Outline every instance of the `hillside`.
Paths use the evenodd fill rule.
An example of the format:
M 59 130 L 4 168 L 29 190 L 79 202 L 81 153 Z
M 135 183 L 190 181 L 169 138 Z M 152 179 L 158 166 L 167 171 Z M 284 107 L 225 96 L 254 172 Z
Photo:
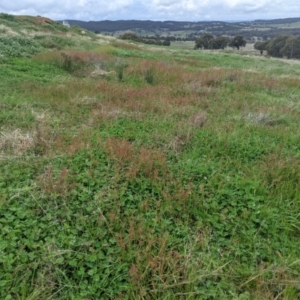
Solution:
M 200 36 L 205 32 L 209 32 L 217 36 L 224 35 L 234 36 L 242 34 L 249 40 L 256 38 L 270 38 L 282 34 L 298 35 L 300 18 L 290 18 L 286 19 L 264 20 L 258 20 L 246 22 L 226 22 L 216 21 L 188 22 L 166 21 L 162 22 L 158 21 L 120 20 L 121 21 L 93 21 L 87 22 L 76 20 L 67 20 L 72 25 L 77 25 L 90 31 L 95 32 L 118 35 L 122 34 L 126 31 L 132 31 L 142 36 L 153 36 L 157 35 L 164 36 L 173 36 L 182 39 L 192 39 Z
M 200 300 L 225 299 L 248 300 L 283 300 L 300 299 L 300 140 L 299 131 L 300 61 L 274 59 L 251 55 L 244 51 L 200 51 L 124 42 L 111 37 L 89 33 L 79 27 L 69 28 L 45 18 L 0 16 L 0 94 L 0 299 L 38 300 L 43 299 L 68 300 L 129 299 Z
M 21 16 L 14 16 L 6 14 L 0 14 L 0 56 L 29 57 L 39 52 L 47 50 L 61 50 L 65 48 L 87 50 L 91 49 L 100 44 L 105 44 L 110 42 L 111 38 L 103 36 L 98 36 L 91 32 L 77 26 L 67 27 L 58 22 L 43 17 Z
M 74 27 L 70 28 L 64 26 L 59 22 L 54 21 L 48 18 L 40 16 L 36 17 L 28 16 L 15 16 L 1 13 L 0 15 L 1 35 L 22 35 L 26 34 L 31 35 L 35 35 L 39 33 L 48 33 L 67 34 L 67 33 L 75 35 L 79 33 L 78 28 Z

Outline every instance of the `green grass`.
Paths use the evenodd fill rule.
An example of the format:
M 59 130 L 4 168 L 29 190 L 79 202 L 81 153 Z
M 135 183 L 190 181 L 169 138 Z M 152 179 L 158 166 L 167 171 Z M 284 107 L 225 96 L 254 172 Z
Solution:
M 300 220 L 300 147 L 299 128 L 300 64 L 228 53 L 218 53 L 171 48 L 140 47 L 115 41 L 101 45 L 89 40 L 81 40 L 82 46 L 53 38 L 56 50 L 45 51 L 31 58 L 19 57 L 1 57 L 0 88 L 2 99 L 0 106 L 0 271 L 0 299 L 196 299 L 300 299 Z M 93 77 L 89 74 L 97 68 L 111 73 L 106 76 Z
M 300 22 L 293 22 L 291 23 L 275 24 L 268 24 L 269 27 L 274 27 L 278 28 L 285 29 L 300 28 Z
M 170 47 L 170 49 L 174 49 L 179 50 L 179 49 L 188 50 L 193 50 L 195 45 L 195 42 L 193 41 L 172 41 Z
M 36 53 L 41 51 L 41 46 L 33 41 L 34 40 L 22 37 L 0 37 L 0 56 L 11 57 L 26 57 L 31 56 Z

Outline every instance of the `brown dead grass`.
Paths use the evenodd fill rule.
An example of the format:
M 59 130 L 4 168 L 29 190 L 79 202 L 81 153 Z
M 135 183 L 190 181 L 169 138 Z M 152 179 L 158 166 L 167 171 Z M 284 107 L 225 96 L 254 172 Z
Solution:
M 190 126 L 198 128 L 203 127 L 207 120 L 207 113 L 203 111 L 200 111 L 194 114 L 190 117 L 189 122 Z
M 167 176 L 168 173 L 167 168 L 167 162 L 164 154 L 160 150 L 152 149 L 145 147 L 141 147 L 138 149 L 135 148 L 133 144 L 123 139 L 115 138 L 107 138 L 105 145 L 105 150 L 108 156 L 115 162 L 116 166 L 119 170 L 119 173 L 124 173 L 126 178 L 132 179 L 138 176 L 144 176 L 152 180 L 157 180 L 161 176 Z
M 90 67 L 91 71 L 100 69 L 104 71 L 107 64 L 112 62 L 112 58 L 108 54 L 85 51 L 71 50 L 66 50 L 62 51 L 57 50 L 53 51 L 43 52 L 36 55 L 33 59 L 39 62 L 44 63 L 52 63 L 63 66 L 67 62 L 71 64 L 76 64 L 80 63 Z M 88 71 L 87 75 L 91 73 Z
M 16 16 L 17 19 L 21 21 L 28 21 L 32 22 L 37 25 L 42 25 L 55 23 L 56 22 L 48 18 L 40 16 L 35 17 L 31 16 Z
M 2 157 L 3 158 L 11 156 L 20 156 L 24 155 L 27 151 L 32 149 L 35 147 L 36 141 L 36 134 L 35 132 L 31 132 L 23 133 L 20 129 L 16 129 L 11 131 L 7 130 L 8 131 L 2 131 L 0 134 L 0 158 Z
M 70 181 L 71 177 L 67 168 L 63 167 L 60 171 L 56 172 L 55 172 L 51 166 L 47 166 L 44 170 L 44 172 L 40 174 L 37 178 L 37 183 L 40 189 L 47 195 L 59 195 L 63 197 L 64 196 L 72 189 L 73 189 L 75 185 Z

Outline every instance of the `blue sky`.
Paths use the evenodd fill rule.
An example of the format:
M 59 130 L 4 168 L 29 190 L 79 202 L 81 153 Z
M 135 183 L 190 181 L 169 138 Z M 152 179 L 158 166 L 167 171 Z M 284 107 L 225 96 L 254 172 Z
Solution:
M 300 17 L 300 3 L 296 0 L 211 0 L 66 0 L 62 1 L 52 0 L 1 0 L 0 5 L 0 11 L 6 13 L 24 15 L 40 15 L 51 18 L 55 20 L 69 19 L 86 20 L 128 20 L 132 19 L 145 20 L 171 20 L 182 21 L 237 20 L 272 19 L 277 18 Z

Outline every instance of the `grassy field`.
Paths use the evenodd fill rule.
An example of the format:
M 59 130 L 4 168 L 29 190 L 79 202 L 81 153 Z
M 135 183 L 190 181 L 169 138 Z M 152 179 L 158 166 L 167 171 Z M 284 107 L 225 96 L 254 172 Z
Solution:
M 270 24 L 267 26 L 274 27 L 282 29 L 299 28 L 300 28 L 300 22 L 294 22 L 290 23 L 276 24 Z
M 10 300 L 69 299 L 83 300 L 110 299 L 240 299 L 300 299 L 300 138 L 299 131 L 300 109 L 300 66 L 298 62 L 271 59 L 235 53 L 198 51 L 173 48 L 139 46 L 92 35 L 89 39 L 44 37 L 34 39 L 35 54 L 21 55 L 19 51 L 8 52 L 0 58 L 0 222 L 0 299 Z

